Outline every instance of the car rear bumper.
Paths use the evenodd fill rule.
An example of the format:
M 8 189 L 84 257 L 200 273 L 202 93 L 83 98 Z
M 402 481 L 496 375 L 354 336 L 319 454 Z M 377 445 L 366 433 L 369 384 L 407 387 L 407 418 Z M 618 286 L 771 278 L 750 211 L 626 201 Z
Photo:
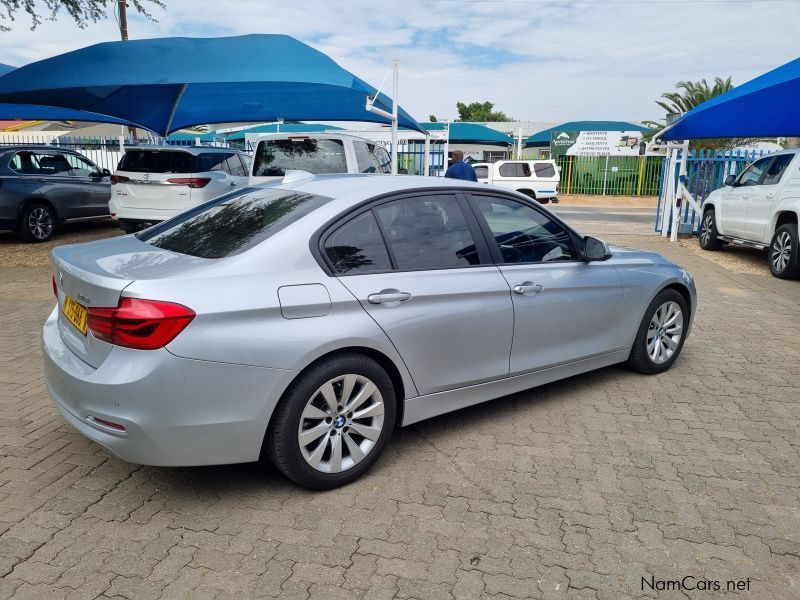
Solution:
M 290 371 L 180 358 L 163 349 L 152 351 L 140 351 L 115 347 L 97 370 L 81 360 L 62 341 L 57 325 L 57 309 L 44 324 L 42 335 L 46 385 L 54 404 L 68 422 L 82 434 L 124 460 L 140 464 L 164 466 L 190 466 L 246 462 L 258 460 L 268 420 L 283 391 L 297 373 Z M 95 420 L 100 419 L 124 426 L 125 431 L 118 431 Z

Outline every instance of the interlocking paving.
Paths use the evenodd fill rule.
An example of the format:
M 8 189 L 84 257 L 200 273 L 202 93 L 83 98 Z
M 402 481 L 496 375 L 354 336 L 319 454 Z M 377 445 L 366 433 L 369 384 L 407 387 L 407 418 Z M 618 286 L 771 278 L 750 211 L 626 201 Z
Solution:
M 610 241 L 657 249 L 695 273 L 701 302 L 693 333 L 671 372 L 648 378 L 616 366 L 450 414 L 397 431 L 385 455 L 367 476 L 344 489 L 313 493 L 294 486 L 267 464 L 177 469 L 141 467 L 112 458 L 65 423 L 50 403 L 44 387 L 38 337 L 41 324 L 53 306 L 48 268 L 0 266 L 0 597 L 31 598 L 215 598 L 573 598 L 681 597 L 681 591 L 653 591 L 641 581 L 664 582 L 689 577 L 721 581 L 750 579 L 749 591 L 712 594 L 685 592 L 686 597 L 800 598 L 800 436 L 798 430 L 800 363 L 800 284 L 761 275 L 734 273 L 683 247 L 649 236 L 614 236 Z

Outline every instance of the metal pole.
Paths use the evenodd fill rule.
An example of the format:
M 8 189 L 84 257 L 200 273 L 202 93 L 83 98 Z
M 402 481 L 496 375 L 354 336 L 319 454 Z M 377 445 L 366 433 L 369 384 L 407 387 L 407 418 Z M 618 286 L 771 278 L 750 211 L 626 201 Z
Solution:
M 517 160 L 521 160 L 522 158 L 522 128 L 520 127 L 518 128 L 517 149 Z
M 602 195 L 606 195 L 607 186 L 608 170 L 609 155 L 606 155 L 605 163 L 604 178 Z
M 430 140 L 430 133 L 426 133 L 424 141 L 424 148 L 423 171 L 423 176 L 429 176 L 430 172 L 430 153 L 431 149 Z
M 394 59 L 393 64 L 393 87 L 392 110 L 391 135 L 392 153 L 392 174 L 397 176 L 398 172 L 398 110 L 399 104 L 398 100 L 399 90 L 399 59 Z
M 121 38 L 123 41 L 128 40 L 128 35 L 127 18 L 126 11 L 127 5 L 126 0 L 118 0 L 119 19 L 119 23 Z

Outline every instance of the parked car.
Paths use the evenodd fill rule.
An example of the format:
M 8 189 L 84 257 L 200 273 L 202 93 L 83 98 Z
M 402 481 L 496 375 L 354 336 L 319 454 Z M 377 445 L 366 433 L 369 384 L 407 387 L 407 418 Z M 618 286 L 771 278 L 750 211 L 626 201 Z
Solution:
M 550 202 L 557 203 L 560 177 L 558 168 L 554 160 L 503 160 L 493 163 L 472 163 L 480 183 L 495 185 L 519 192 L 544 204 Z
M 798 237 L 798 216 L 800 212 L 800 150 L 781 152 L 756 160 L 737 176 L 728 176 L 723 187 L 711 193 L 703 205 L 703 211 L 699 241 L 701 248 L 708 250 L 720 250 L 726 242 L 768 250 L 768 265 L 773 275 L 780 278 L 793 279 L 800 277 L 800 241 Z
M 138 146 L 127 148 L 112 178 L 110 210 L 113 216 L 118 219 L 121 228 L 128 233 L 140 230 L 173 217 L 188 209 L 236 189 L 247 186 L 250 161 L 248 154 L 233 149 L 202 146 Z
M 14 230 L 20 240 L 28 242 L 44 242 L 50 239 L 59 226 L 66 221 L 109 216 L 110 171 L 101 168 L 79 153 L 68 149 L 39 145 L 35 146 L 12 146 L 0 147 L 0 229 Z
M 613 247 L 577 232 L 526 196 L 470 182 L 412 176 L 307 176 L 302 179 L 234 192 L 138 234 L 55 249 L 52 254 L 57 305 L 42 329 L 46 382 L 55 406 L 76 429 L 126 461 L 154 465 L 201 465 L 257 461 L 263 450 L 281 471 L 304 487 L 329 488 L 355 480 L 377 460 L 396 427 L 622 361 L 641 373 L 662 373 L 675 362 L 689 333 L 698 298 L 690 274 L 656 253 Z
M 387 174 L 391 173 L 391 157 L 384 147 L 371 140 L 351 135 L 338 133 L 290 134 L 269 134 L 259 138 L 256 145 L 250 179 L 250 184 L 259 184 L 282 179 L 288 170 L 302 170 L 313 174 L 358 173 Z

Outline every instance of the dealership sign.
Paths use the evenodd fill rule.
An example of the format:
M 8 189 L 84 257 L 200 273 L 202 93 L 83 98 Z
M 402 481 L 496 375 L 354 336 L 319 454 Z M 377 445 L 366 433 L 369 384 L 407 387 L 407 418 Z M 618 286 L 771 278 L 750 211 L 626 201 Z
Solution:
M 551 156 L 555 157 L 564 155 L 577 156 L 637 156 L 639 152 L 639 145 L 643 134 L 638 131 L 583 131 L 579 132 L 555 131 L 551 133 Z

